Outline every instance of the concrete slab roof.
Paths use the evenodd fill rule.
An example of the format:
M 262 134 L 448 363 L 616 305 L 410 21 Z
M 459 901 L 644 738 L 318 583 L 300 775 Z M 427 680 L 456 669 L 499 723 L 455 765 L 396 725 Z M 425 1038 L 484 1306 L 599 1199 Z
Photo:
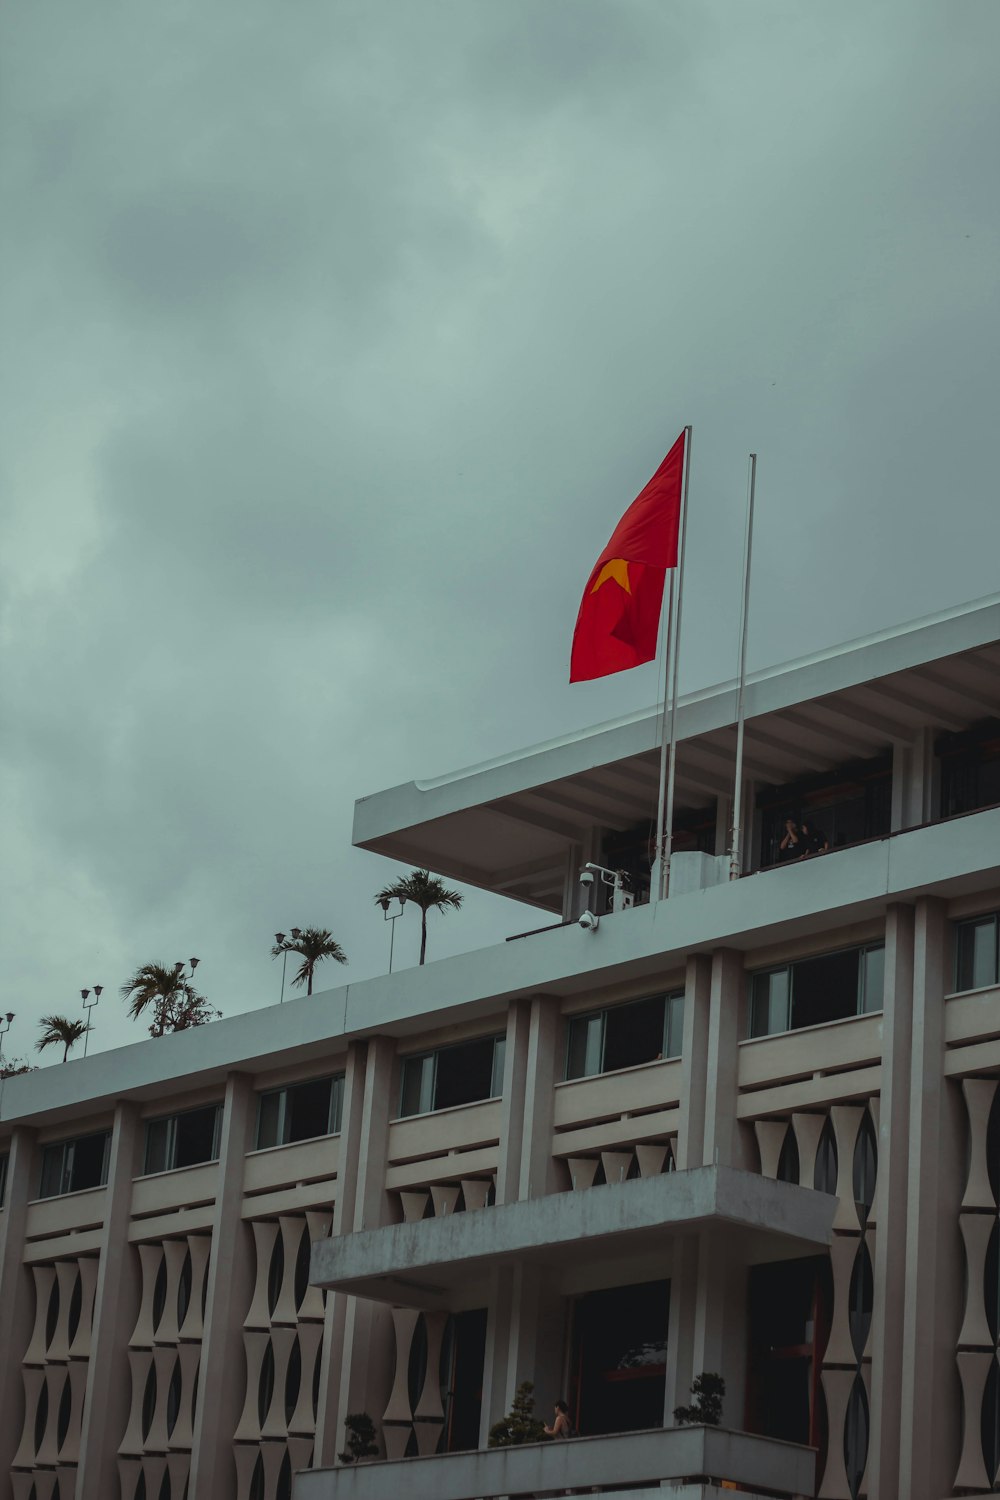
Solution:
M 592 828 L 626 829 L 653 817 L 657 795 L 660 711 L 653 708 L 434 780 L 413 781 L 359 800 L 355 807 L 354 844 L 555 911 L 560 911 L 567 860 L 575 858 Z M 910 743 L 921 730 L 956 731 L 997 713 L 1000 705 L 1000 594 L 750 675 L 748 684 L 745 769 L 759 784 L 777 785 L 891 751 L 894 745 Z M 736 687 L 730 681 L 682 696 L 678 705 L 677 809 L 704 807 L 731 793 L 735 743 Z
M 501 1263 L 515 1261 L 563 1267 L 577 1260 L 614 1259 L 617 1252 L 633 1261 L 637 1253 L 663 1245 L 666 1238 L 714 1227 L 721 1231 L 739 1231 L 752 1260 L 762 1238 L 778 1237 L 807 1254 L 831 1242 L 835 1197 L 725 1166 L 707 1166 L 430 1219 L 393 1225 L 318 1242 L 313 1246 L 310 1280 L 324 1287 L 395 1304 L 426 1306 L 445 1302 Z

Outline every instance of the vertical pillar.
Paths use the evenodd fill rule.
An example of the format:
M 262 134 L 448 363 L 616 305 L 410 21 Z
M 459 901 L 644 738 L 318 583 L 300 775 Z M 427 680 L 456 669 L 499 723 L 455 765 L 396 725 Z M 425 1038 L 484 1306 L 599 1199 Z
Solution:
M 529 1000 L 516 1000 L 508 1009 L 499 1154 L 496 1189 L 496 1203 L 501 1204 L 515 1200 L 518 1196 L 524 1137 L 526 1087 L 528 1068 L 532 1007 Z
M 367 1044 L 355 1041 L 348 1048 L 339 1151 L 337 1187 L 331 1229 L 332 1237 L 351 1231 L 355 1210 L 357 1178 L 353 1165 L 360 1153 L 364 1114 Z M 342 1437 L 337 1428 L 337 1421 L 348 1299 L 344 1293 L 330 1292 L 326 1297 L 313 1467 L 332 1466 Z
M 19 1444 L 23 1419 L 22 1357 L 28 1345 L 32 1324 L 31 1280 L 23 1261 L 27 1206 L 35 1181 L 35 1131 L 26 1127 L 14 1129 L 10 1144 L 4 1209 L 0 1213 L 0 1373 L 0 1412 L 4 1413 L 0 1427 L 0 1497 L 5 1500 L 11 1495 L 10 1466 Z
M 745 980 L 742 955 L 734 950 L 718 949 L 712 957 L 706 1053 L 703 1165 L 747 1166 L 752 1155 L 747 1150 L 737 1116 L 738 1080 L 738 1049 L 745 1008 Z
M 697 954 L 689 957 L 686 966 L 682 1050 L 682 1084 L 676 1167 L 682 1169 L 702 1165 L 704 1160 L 706 1087 L 707 1083 L 709 1023 L 712 964 L 707 955 Z
M 139 1168 L 142 1126 L 134 1105 L 120 1101 L 115 1112 L 109 1158 L 107 1203 L 101 1239 L 93 1317 L 91 1351 L 88 1363 L 76 1488 L 77 1500 L 86 1500 L 90 1496 L 110 1496 L 117 1493 L 117 1449 L 127 1425 L 131 1393 L 131 1381 L 127 1347 L 139 1306 L 138 1263 L 131 1253 L 128 1236 L 133 1180 Z
M 392 1037 L 378 1036 L 369 1039 L 365 1061 L 364 1086 L 357 1132 L 356 1183 L 352 1218 L 342 1222 L 342 1233 L 381 1227 L 389 1221 L 390 1206 L 385 1184 L 388 1156 L 390 1123 L 395 1113 L 394 1073 L 397 1047 Z M 391 1379 L 392 1338 L 390 1309 L 370 1300 L 351 1296 L 345 1298 L 334 1441 L 343 1431 L 348 1412 L 368 1411 L 378 1426 L 387 1401 Z
M 247 1228 L 241 1217 L 245 1161 L 254 1115 L 255 1098 L 249 1076 L 233 1072 L 228 1075 L 222 1121 L 217 1192 L 213 1216 L 211 1257 L 209 1266 L 199 1382 L 199 1397 L 194 1425 L 189 1491 L 193 1500 L 230 1500 L 235 1493 L 236 1475 L 233 1451 L 233 1439 L 242 1405 L 241 1381 L 232 1378 L 232 1372 L 243 1367 L 242 1324 L 253 1290 L 252 1255 Z
M 962 1264 L 956 1241 L 964 1159 L 960 1102 L 943 1075 L 945 1040 L 944 996 L 948 963 L 948 934 L 943 902 L 930 897 L 918 900 L 915 921 L 909 1121 L 909 1162 L 906 1210 L 906 1252 L 902 1331 L 901 1423 L 899 1493 L 911 1500 L 929 1500 L 950 1493 L 959 1449 L 959 1389 L 954 1357 L 956 1333 L 961 1318 Z
M 565 863 L 562 914 L 563 921 L 574 921 L 582 909 L 581 900 L 584 893 L 579 881 L 579 872 L 584 862 L 581 847 L 578 843 L 571 843 L 567 850 Z
M 554 1116 L 554 1087 L 561 1070 L 560 1030 L 561 1020 L 558 1001 L 554 997 L 536 996 L 532 999 L 524 1083 L 524 1115 L 520 1180 L 517 1197 L 523 1199 L 545 1196 L 561 1187 L 552 1151 Z
M 895 742 L 893 749 L 892 777 L 891 826 L 893 831 L 918 826 L 929 821 L 936 815 L 936 764 L 934 750 L 934 731 L 924 727 L 908 742 Z
M 907 1184 L 910 1155 L 909 1123 L 912 1028 L 914 912 L 911 906 L 891 904 L 886 911 L 885 978 L 878 1149 L 879 1213 L 875 1244 L 872 1349 L 871 1425 L 867 1477 L 870 1495 L 899 1494 L 900 1392 L 903 1375 L 903 1326 L 905 1283 Z
M 698 1242 L 693 1236 L 683 1236 L 675 1240 L 672 1259 L 663 1425 L 674 1426 L 673 1413 L 676 1407 L 687 1404 L 689 1388 L 694 1375 L 695 1314 L 698 1292 Z

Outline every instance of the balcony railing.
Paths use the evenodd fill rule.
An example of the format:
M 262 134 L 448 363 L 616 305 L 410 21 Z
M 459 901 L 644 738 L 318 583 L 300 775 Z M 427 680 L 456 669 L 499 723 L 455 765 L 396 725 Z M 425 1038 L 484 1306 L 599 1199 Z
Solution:
M 297 1473 L 294 1486 L 295 1500 L 439 1500 L 490 1500 L 574 1491 L 589 1495 L 668 1482 L 695 1485 L 725 1480 L 755 1494 L 785 1497 L 815 1495 L 816 1455 L 814 1449 L 726 1429 L 696 1426 L 639 1431 L 632 1433 L 356 1465 Z

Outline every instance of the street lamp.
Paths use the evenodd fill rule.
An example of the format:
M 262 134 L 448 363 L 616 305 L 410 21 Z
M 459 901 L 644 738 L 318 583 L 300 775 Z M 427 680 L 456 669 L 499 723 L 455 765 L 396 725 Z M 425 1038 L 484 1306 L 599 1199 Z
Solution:
M 86 1015 L 86 1029 L 84 1033 L 84 1058 L 86 1058 L 91 1024 L 91 1012 L 99 1001 L 103 989 L 102 985 L 94 985 L 91 989 L 81 989 L 81 996 Z M 93 1000 L 87 999 L 93 993 Z
M 279 1004 L 283 1003 L 285 984 L 285 976 L 288 950 L 284 948 L 283 955 L 281 991 Z M 293 926 L 290 930 L 290 934 L 293 941 L 297 941 L 301 935 L 301 929 Z M 280 947 L 286 942 L 286 936 L 284 933 L 279 932 L 275 934 L 276 943 Z
M 392 971 L 395 923 L 402 914 L 406 900 L 405 896 L 399 896 L 395 898 L 399 904 L 399 910 L 390 915 L 389 908 L 393 898 L 387 897 L 379 897 L 379 903 L 382 907 L 384 920 L 391 924 L 390 937 L 389 968 L 390 975 Z
M 11 1027 L 11 1024 L 15 1018 L 15 1013 L 7 1012 L 4 1020 L 0 1022 L 0 1100 L 2 1100 L 2 1096 L 5 1080 L 3 1049 L 3 1039 Z

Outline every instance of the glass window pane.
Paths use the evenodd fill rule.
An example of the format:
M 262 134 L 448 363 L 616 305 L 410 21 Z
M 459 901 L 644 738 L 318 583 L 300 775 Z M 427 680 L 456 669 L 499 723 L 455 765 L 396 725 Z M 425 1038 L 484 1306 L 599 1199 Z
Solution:
M 869 947 L 864 954 L 862 991 L 860 1008 L 865 1013 L 882 1011 L 884 1004 L 884 945 Z
M 146 1143 L 144 1169 L 145 1174 L 159 1173 L 168 1169 L 168 1155 L 169 1119 L 148 1121 L 146 1128 Z
M 58 1195 L 64 1191 L 63 1182 L 63 1168 L 65 1147 L 63 1143 L 45 1147 L 42 1160 L 41 1182 L 39 1196 L 43 1198 Z
M 664 1033 L 664 1048 L 663 1055 L 667 1058 L 679 1058 L 682 1054 L 683 1021 L 684 1013 L 684 995 L 669 996 L 666 1003 Z
M 432 1106 L 431 1098 L 433 1075 L 433 1053 L 421 1056 L 404 1058 L 402 1065 L 401 1097 L 400 1116 L 404 1117 L 429 1112 Z
M 218 1106 L 212 1105 L 201 1109 L 181 1113 L 174 1118 L 174 1158 L 171 1164 L 176 1169 L 213 1160 Z
M 798 961 L 792 967 L 791 1029 L 796 1029 L 855 1016 L 858 1012 L 860 949 L 852 949 Z
M 330 1133 L 336 1134 L 342 1130 L 343 1103 L 344 1097 L 345 1079 L 344 1075 L 337 1075 L 332 1081 L 330 1121 Z
M 586 1016 L 573 1017 L 569 1020 L 566 1077 L 570 1079 L 596 1075 L 601 1071 L 601 1057 L 604 1014 L 597 1013 Z
M 285 1140 L 291 1142 L 315 1138 L 328 1134 L 331 1103 L 331 1078 L 325 1078 L 297 1085 L 287 1090 Z
M 789 1030 L 789 1007 L 790 973 L 788 967 L 752 976 L 750 1035 L 754 1037 L 775 1034 Z
M 279 1133 L 283 1091 L 277 1090 L 259 1095 L 256 1149 L 263 1149 L 281 1144 Z
M 959 924 L 958 932 L 957 989 L 964 990 L 985 987 L 994 984 L 997 978 L 996 951 L 996 916 Z
M 506 1049 L 506 1036 L 501 1036 L 494 1039 L 494 1045 L 491 1090 L 491 1097 L 496 1098 L 502 1097 Z

